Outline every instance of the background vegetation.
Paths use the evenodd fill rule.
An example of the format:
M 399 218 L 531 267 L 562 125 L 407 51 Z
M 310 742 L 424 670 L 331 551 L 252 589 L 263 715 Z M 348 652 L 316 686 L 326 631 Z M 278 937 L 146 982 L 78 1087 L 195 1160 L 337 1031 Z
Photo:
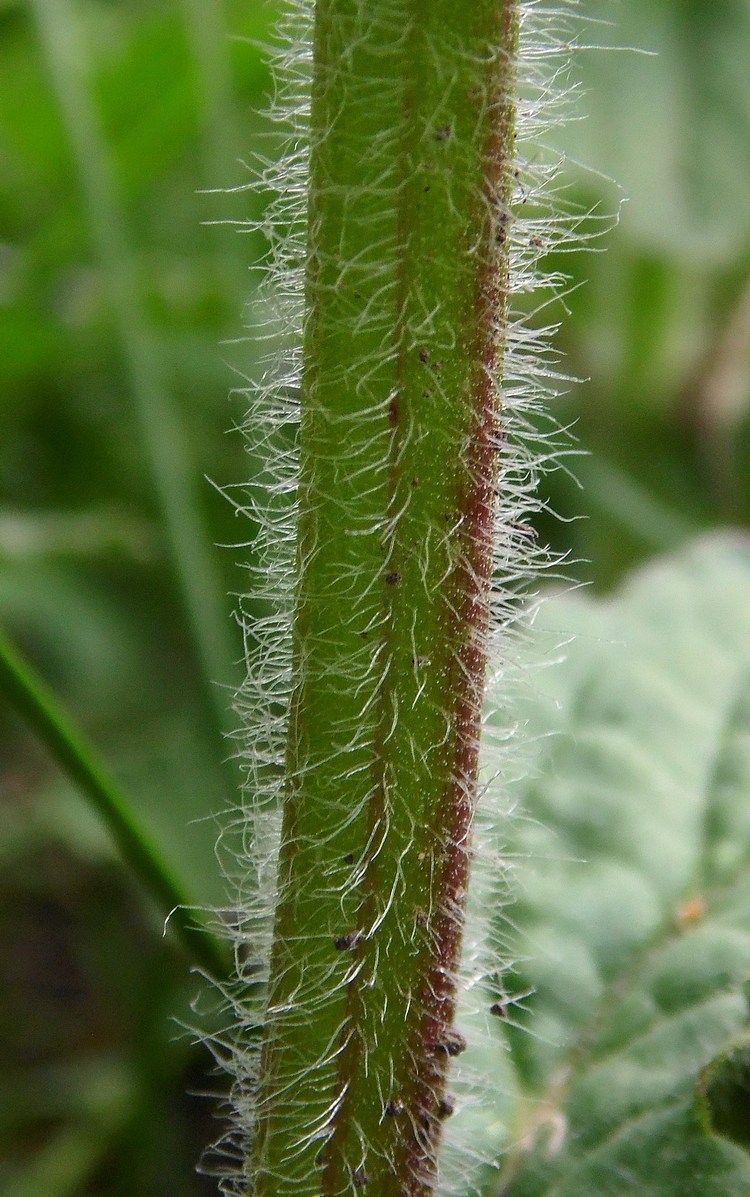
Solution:
M 175 527 L 159 468 L 159 447 L 185 466 L 173 485 L 188 488 L 190 519 L 205 524 L 204 545 L 251 541 L 253 531 L 203 478 L 231 487 L 251 470 L 238 435 L 224 435 L 244 415 L 242 398 L 225 396 L 256 368 L 258 345 L 243 331 L 263 318 L 254 298 L 262 240 L 230 226 L 262 213 L 263 197 L 246 189 L 252 155 L 274 153 L 261 112 L 270 87 L 259 48 L 275 16 L 272 4 L 181 0 L 1 1 L 0 31 L 0 621 L 95 740 L 197 902 L 222 902 L 214 849 L 216 815 L 230 803 L 235 780 L 216 726 L 238 674 L 242 640 L 230 620 L 249 548 L 214 550 L 191 617 L 180 576 L 199 533 Z M 560 423 L 573 425 L 581 455 L 545 481 L 552 518 L 537 533 L 570 556 L 567 573 L 607 593 L 638 564 L 721 524 L 745 528 L 750 520 L 750 91 L 750 13 L 744 0 L 584 0 L 582 10 L 612 23 L 585 29 L 582 40 L 653 49 L 658 55 L 580 52 L 573 75 L 584 82 L 572 111 L 587 118 L 557 135 L 572 160 L 594 164 L 599 175 L 568 165 L 559 180 L 566 199 L 607 214 L 625 198 L 618 227 L 603 235 L 594 254 L 568 254 L 559 264 L 572 278 L 558 343 L 574 381 L 557 407 Z M 194 1161 L 217 1132 L 210 1103 L 185 1094 L 221 1088 L 206 1054 L 169 1019 L 188 1021 L 197 983 L 84 804 L 5 705 L 0 705 L 0 1189 L 10 1197 L 76 1197 L 212 1193 L 216 1182 L 194 1176 Z M 71 111 L 80 92 L 94 117 L 85 146 Z M 161 414 L 156 429 L 143 426 L 151 398 Z M 105 180 L 104 212 L 91 179 Z M 215 613 L 212 592 L 230 597 Z

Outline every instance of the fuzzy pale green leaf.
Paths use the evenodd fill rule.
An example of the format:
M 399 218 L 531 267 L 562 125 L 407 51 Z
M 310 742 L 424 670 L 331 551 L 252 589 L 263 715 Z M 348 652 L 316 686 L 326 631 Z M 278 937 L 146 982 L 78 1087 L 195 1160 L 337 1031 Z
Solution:
M 609 601 L 566 596 L 547 603 L 534 647 L 548 667 L 539 674 L 537 699 L 526 714 L 537 757 L 519 798 L 525 817 L 518 820 L 511 848 L 519 857 L 519 898 L 513 915 L 524 960 L 512 984 L 532 995 L 507 1009 L 506 1032 L 513 1075 L 500 1192 L 511 1197 L 652 1197 L 701 1192 L 702 1197 L 729 1197 L 750 1191 L 750 1159 L 737 1144 L 747 1140 L 743 1035 L 749 1020 L 744 984 L 750 972 L 750 546 L 740 536 L 708 539 L 642 572 Z M 562 661 L 552 647 L 574 634 Z

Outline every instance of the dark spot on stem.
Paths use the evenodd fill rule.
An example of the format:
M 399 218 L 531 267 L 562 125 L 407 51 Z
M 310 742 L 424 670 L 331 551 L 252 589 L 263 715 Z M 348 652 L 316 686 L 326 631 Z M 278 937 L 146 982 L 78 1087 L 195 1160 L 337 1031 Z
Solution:
M 406 1106 L 400 1099 L 396 1098 L 394 1099 L 388 1099 L 385 1104 L 384 1109 L 384 1114 L 389 1117 L 394 1117 L 404 1113 Z
M 508 1017 L 508 1010 L 506 1004 L 499 1000 L 490 1005 L 490 1013 L 500 1018 L 505 1019 Z
M 356 1188 L 363 1188 L 370 1184 L 370 1180 L 363 1167 L 359 1167 L 354 1171 L 353 1178 L 353 1183 Z
M 348 865 L 354 864 L 354 853 L 348 851 L 343 857 L 343 862 Z
M 508 212 L 504 212 L 499 216 L 495 232 L 495 239 L 496 243 L 501 245 L 505 243 L 507 239 L 510 220 L 510 216 Z
M 453 130 L 451 125 L 446 125 L 436 128 L 434 135 L 436 141 L 448 141 L 452 136 Z
M 452 1095 L 447 1094 L 439 1100 L 438 1107 L 438 1115 L 440 1119 L 445 1119 L 451 1116 L 455 1110 L 455 1100 Z
M 430 358 L 430 354 L 427 348 L 424 347 L 419 350 L 419 359 L 421 363 L 425 364 L 429 363 Z
M 399 416 L 398 403 L 395 397 L 390 400 L 388 411 L 388 418 L 389 422 L 393 427 L 397 424 Z
M 446 1031 L 441 1038 L 436 1041 L 434 1047 L 435 1052 L 439 1054 L 445 1054 L 451 1057 L 454 1057 L 460 1054 L 465 1050 L 467 1045 L 464 1036 L 457 1030 L 451 1028 Z
M 402 576 L 400 572 L 396 570 L 392 570 L 385 574 L 385 582 L 390 586 L 396 586 L 401 582 Z
M 338 951 L 343 951 L 353 950 L 363 939 L 363 935 L 361 931 L 357 929 L 342 935 L 334 937 L 334 945 Z

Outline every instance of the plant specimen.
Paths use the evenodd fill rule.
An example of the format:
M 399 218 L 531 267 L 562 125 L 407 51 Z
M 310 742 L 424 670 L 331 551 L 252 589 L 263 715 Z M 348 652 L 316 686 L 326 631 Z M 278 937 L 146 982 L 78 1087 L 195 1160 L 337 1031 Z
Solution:
M 288 7 L 277 65 L 277 112 L 289 134 L 288 156 L 261 179 L 276 197 L 260 227 L 270 234 L 267 375 L 250 393 L 248 435 L 259 472 L 246 491 L 252 578 L 244 619 L 249 679 L 240 697 L 248 785 L 223 844 L 231 883 L 236 976 L 226 983 L 222 950 L 183 913 L 173 923 L 229 1001 L 233 1026 L 214 1048 L 233 1071 L 236 1113 L 224 1188 L 238 1194 L 506 1194 L 512 1197 L 591 1197 L 698 1192 L 713 1197 L 747 1193 L 747 1008 L 742 986 L 750 968 L 747 922 L 747 550 L 739 541 L 704 545 L 639 577 L 607 603 L 556 597 L 540 615 L 529 655 L 514 635 L 536 567 L 546 563 L 532 530 L 538 470 L 556 449 L 543 413 L 556 373 L 546 347 L 545 304 L 561 280 L 546 263 L 588 228 L 557 194 L 558 160 L 541 145 L 566 81 L 567 15 L 534 1 L 418 4 L 413 0 L 320 0 Z M 158 354 L 143 357 L 136 291 L 97 125 L 75 70 L 75 5 L 37 0 L 38 16 L 130 364 L 148 417 Z M 190 904 L 85 745 L 9 649 L 0 643 L 3 685 L 107 820 L 129 864 L 164 907 Z M 151 456 L 167 463 L 162 500 L 198 632 L 213 589 L 190 552 L 202 540 L 175 485 L 174 442 L 154 439 Z M 528 702 L 516 680 L 533 656 L 555 661 Z M 608 497 L 620 518 L 644 526 L 644 504 L 627 507 L 622 486 Z M 525 724 L 526 770 L 516 767 L 514 724 Z M 552 648 L 579 630 L 565 663 Z M 511 887 L 518 895 L 510 931 L 504 906 Z
M 238 942 L 248 945 L 235 993 L 240 1024 L 235 1060 L 244 1165 L 238 1189 L 256 1194 L 433 1193 L 443 1124 L 454 1108 L 447 1080 L 467 1044 L 456 1016 L 475 811 L 480 785 L 480 738 L 486 674 L 507 669 L 509 631 L 536 546 L 525 518 L 538 502 L 533 491 L 539 452 L 529 448 L 526 417 L 539 398 L 537 340 L 510 312 L 510 299 L 539 282 L 533 268 L 543 242 L 561 235 L 538 194 L 540 179 L 518 152 L 516 128 L 531 125 L 548 82 L 538 71 L 551 49 L 551 18 L 533 3 L 318 0 L 313 9 L 294 6 L 277 70 L 281 119 L 296 118 L 289 152 L 273 179 L 272 287 L 280 300 L 283 371 L 275 354 L 254 397 L 248 433 L 266 436 L 272 474 L 250 490 L 248 505 L 267 541 L 257 579 L 272 607 L 263 627 L 247 625 L 251 677 L 242 703 L 250 718 L 248 808 L 243 814 L 236 872 L 240 882 Z M 544 37 L 535 56 L 534 24 Z

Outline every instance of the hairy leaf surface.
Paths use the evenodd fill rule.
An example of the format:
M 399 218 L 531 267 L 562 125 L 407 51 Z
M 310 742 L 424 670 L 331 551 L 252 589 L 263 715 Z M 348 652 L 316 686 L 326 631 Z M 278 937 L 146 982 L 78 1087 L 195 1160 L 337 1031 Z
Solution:
M 749 1192 L 750 1160 L 737 1144 L 746 1141 L 747 1099 L 742 1038 L 749 1016 L 743 985 L 750 972 L 750 545 L 738 536 L 713 537 L 641 572 L 612 599 L 595 601 L 577 594 L 551 600 L 542 612 L 534 651 L 547 664 L 525 716 L 537 757 L 519 795 L 521 811 L 510 848 L 518 858 L 520 896 L 513 913 L 523 955 L 499 1022 L 507 1038 L 513 1080 L 499 1109 L 508 1148 L 498 1191 L 511 1197 L 592 1197 L 699 1193 L 719 1197 Z M 574 634 L 561 662 L 555 647 Z M 514 1005 L 513 991 L 532 993 Z

